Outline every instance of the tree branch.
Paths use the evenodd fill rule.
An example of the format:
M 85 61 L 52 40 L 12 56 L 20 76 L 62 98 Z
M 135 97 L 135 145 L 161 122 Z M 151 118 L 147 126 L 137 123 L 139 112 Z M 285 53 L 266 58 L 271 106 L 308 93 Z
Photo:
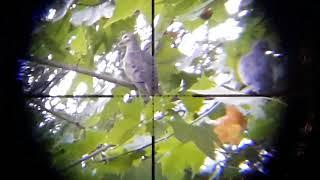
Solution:
M 84 161 L 85 161 L 95 156 L 104 151 L 108 150 L 110 148 L 116 146 L 114 145 L 108 145 L 110 144 L 107 145 L 96 150 L 90 154 L 72 163 L 66 167 L 61 170 L 61 171 L 65 171 L 83 162 Z
M 33 58 L 34 61 L 31 62 L 33 62 L 45 65 L 47 65 L 58 68 L 62 68 L 62 69 L 74 71 L 80 73 L 94 77 L 110 82 L 123 86 L 130 88 L 135 88 L 135 86 L 130 82 L 120 79 L 115 78 L 109 75 L 99 74 L 92 71 L 88 69 L 82 68 L 75 65 L 68 65 L 64 64 L 54 61 L 44 60 L 36 58 Z
M 66 167 L 61 170 L 61 171 L 65 171 L 93 157 L 104 151 L 108 150 L 111 146 L 112 147 L 116 145 L 108 145 L 106 146 L 101 148 L 86 156 L 70 164 Z M 108 162 L 116 159 L 122 156 L 135 152 L 139 151 L 148 147 L 152 145 L 152 143 L 148 143 L 143 146 L 133 150 L 125 152 L 116 156 L 108 158 L 102 161 L 106 161 Z M 164 138 L 159 139 L 154 143 L 156 143 L 160 142 L 169 138 L 170 137 L 166 137 Z M 170 136 L 171 137 L 173 134 L 170 135 Z
M 111 147 L 113 147 L 116 145 L 108 145 L 99 149 L 98 149 L 90 154 L 70 164 L 66 167 L 61 170 L 61 171 L 65 171 L 91 158 L 97 155 L 102 152 L 107 150 Z M 145 145 L 136 149 L 122 153 L 122 154 L 112 157 L 109 158 L 102 161 L 111 161 L 116 159 L 122 156 L 135 152 L 139 151 L 148 147 L 152 145 L 152 143 L 149 143 Z M 166 139 L 161 139 L 163 140 L 157 141 L 159 142 Z
M 62 115 L 61 115 L 56 112 L 52 110 L 48 109 L 41 104 L 42 103 L 36 102 L 34 103 L 36 104 L 42 109 L 59 118 L 72 124 L 81 129 L 85 130 L 85 127 L 83 126 L 79 123 L 71 120 L 67 118 Z

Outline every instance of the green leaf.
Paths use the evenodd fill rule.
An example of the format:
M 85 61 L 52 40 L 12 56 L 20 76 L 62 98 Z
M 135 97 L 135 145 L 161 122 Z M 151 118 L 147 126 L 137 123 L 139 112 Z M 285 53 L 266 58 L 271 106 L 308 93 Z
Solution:
M 108 134 L 108 142 L 112 143 L 113 144 L 119 144 L 123 143 L 131 138 L 135 133 L 137 129 L 140 122 L 140 117 L 141 111 L 143 108 L 144 104 L 142 99 L 136 99 L 129 103 L 127 104 L 123 103 L 119 103 L 119 109 L 122 114 L 122 117 L 119 117 L 116 121 L 114 126 Z
M 205 22 L 201 19 L 197 19 L 193 21 L 185 21 L 184 23 L 184 27 L 189 30 L 193 31 L 194 30 L 204 23 Z
M 226 11 L 224 4 L 227 1 L 223 0 L 215 0 L 212 4 L 213 14 L 209 21 L 210 26 L 214 26 L 219 24 L 220 23 L 224 22 L 229 16 L 227 12 Z
M 102 112 L 101 113 L 101 121 L 104 121 L 108 119 L 113 118 L 114 115 L 119 113 L 120 109 L 119 108 L 119 104 L 122 103 L 122 98 L 119 98 L 115 97 L 111 99 L 106 103 L 106 104 Z
M 81 55 L 83 55 L 87 54 L 87 48 L 88 50 L 86 39 L 86 33 L 84 28 L 78 27 L 80 28 L 75 29 L 72 33 L 75 38 L 71 43 L 71 48 L 77 53 Z
M 70 15 L 72 14 L 68 13 L 67 13 L 63 19 L 54 23 L 42 23 L 37 32 L 32 35 L 32 42 L 31 53 L 32 53 L 38 57 L 43 58 L 43 57 L 47 57 L 50 53 L 54 55 L 54 58 L 59 59 L 61 62 L 61 57 L 65 56 L 66 51 L 65 50 L 66 45 L 69 38 L 69 32 L 71 29 L 71 25 L 69 21 Z
M 120 86 L 118 86 L 112 89 L 112 95 L 116 97 L 120 96 L 121 97 L 122 97 L 126 94 L 130 92 L 130 89 L 126 87 Z
M 93 180 L 97 178 L 91 174 L 93 174 L 91 169 L 84 169 L 78 166 L 72 168 L 67 171 L 63 172 L 62 173 L 64 179 L 77 180 Z
M 103 132 L 88 130 L 86 132 L 86 136 L 85 138 L 70 144 L 62 144 L 61 147 L 61 153 L 55 157 L 54 162 L 54 164 L 57 164 L 64 167 L 66 166 L 66 162 L 69 162 L 77 160 L 81 158 L 84 154 L 88 154 L 95 150 L 99 144 L 104 144 L 106 139 L 106 134 Z
M 158 64 L 158 75 L 160 83 L 160 86 L 162 91 L 167 93 L 173 90 L 174 89 L 179 87 L 181 80 L 179 79 L 174 79 L 178 72 L 174 65 L 170 64 Z
M 264 140 L 271 141 L 275 138 L 277 132 L 278 132 L 284 112 L 284 105 L 280 104 L 279 103 L 275 101 L 271 101 L 266 104 L 263 108 L 265 112 L 266 118 L 264 119 L 255 119 L 254 117 L 250 117 L 248 121 L 248 135 L 251 139 L 256 141 L 260 141 Z
M 195 5 L 194 3 L 190 11 L 185 14 L 181 15 L 182 16 L 177 17 L 178 21 L 184 22 L 183 23 L 185 28 L 189 30 L 193 30 L 200 26 L 201 25 L 206 21 L 201 18 L 200 16 L 204 10 L 208 9 L 209 8 L 213 8 L 215 13 L 216 14 L 217 5 L 216 0 L 206 0 L 208 1 L 201 2 L 201 4 L 196 3 Z M 215 7 L 212 6 L 215 4 Z
M 197 75 L 191 74 L 181 71 L 179 72 L 176 70 L 174 65 L 169 65 L 167 66 L 163 65 L 159 65 L 161 66 L 157 68 L 159 69 L 160 68 L 159 72 L 161 83 L 161 89 L 166 91 L 165 92 L 168 94 L 175 95 L 179 93 L 179 92 L 184 93 L 185 90 L 190 88 L 193 84 L 197 82 Z M 182 80 L 183 82 L 183 87 L 181 87 L 180 88 Z
M 215 83 L 210 80 L 205 76 L 204 75 L 200 78 L 199 78 L 197 83 L 193 84 L 190 88 L 190 89 L 195 90 L 204 90 L 209 89 L 215 87 Z
M 124 118 L 129 118 L 136 119 L 140 120 L 141 110 L 143 109 L 144 105 L 144 103 L 142 99 L 140 98 L 136 98 L 138 99 L 135 99 L 131 102 L 127 104 L 123 103 L 120 104 L 120 110 L 123 114 Z
M 226 114 L 225 109 L 225 105 L 222 103 L 220 103 L 215 109 L 212 113 L 209 114 L 209 118 L 213 120 L 217 119 L 225 115 Z
M 189 97 L 188 96 L 184 97 L 183 96 L 179 98 L 181 99 L 183 103 L 186 107 L 188 111 L 188 112 L 193 113 L 197 113 L 199 111 L 203 104 L 204 98 L 200 98 L 199 96 L 199 98 Z
M 123 180 L 145 180 L 152 179 L 152 162 L 150 157 L 149 159 L 145 160 L 143 160 L 136 166 L 128 170 L 122 177 Z
M 198 173 L 201 165 L 202 165 L 205 157 L 206 157 L 197 147 L 193 142 L 190 142 L 186 143 L 182 143 L 164 156 L 162 157 L 160 161 L 163 175 L 167 177 L 170 180 L 182 179 L 184 175 L 184 170 L 191 168 L 193 173 Z
M 169 152 L 180 145 L 181 145 L 181 143 L 178 139 L 173 136 L 166 140 L 155 144 L 157 154 L 156 155 L 157 158 L 161 157 L 165 154 Z
M 68 91 L 67 90 L 67 94 L 69 94 L 69 95 L 74 93 L 76 89 L 79 85 L 81 83 L 85 83 L 87 87 L 87 91 L 86 94 L 90 94 L 93 93 L 94 90 L 93 85 L 93 77 L 79 73 L 78 72 L 75 78 L 72 82 L 72 84 Z
M 134 168 L 134 165 L 135 161 L 140 160 L 143 155 L 145 155 L 145 152 L 143 151 L 135 151 L 135 152 L 118 156 L 117 158 L 113 159 L 105 164 L 99 164 L 96 166 L 97 170 L 97 172 L 99 172 L 103 174 L 107 174 L 105 173 L 111 174 L 122 175 L 131 168 Z
M 161 120 L 157 121 L 153 121 L 154 127 L 154 128 L 150 129 L 153 131 L 149 131 L 154 134 L 152 135 L 156 138 L 159 138 L 166 135 L 168 133 L 168 129 L 167 131 L 169 125 L 165 122 Z
M 172 102 L 172 97 L 156 97 L 158 96 L 154 97 L 154 111 L 157 112 L 157 111 L 162 112 L 166 112 L 171 109 L 175 106 Z
M 151 6 L 152 8 L 151 1 L 149 0 L 139 0 L 133 1 L 121 0 L 117 0 L 116 3 L 116 8 L 115 8 L 113 16 L 110 18 L 104 26 L 104 28 L 105 28 L 118 21 L 122 20 L 131 16 L 138 10 L 139 10 L 144 13 L 145 16 L 150 20 L 151 20 Z
M 100 114 L 96 114 L 91 116 L 85 121 L 84 126 L 87 127 L 92 127 L 96 125 L 101 119 L 101 114 L 99 113 Z
M 105 38 L 104 43 L 105 50 L 107 53 L 110 49 L 111 51 L 112 46 L 115 42 L 119 41 L 122 35 L 126 32 L 132 32 L 134 31 L 135 19 L 137 19 L 133 15 L 119 20 L 113 23 L 109 26 L 103 29 L 100 30 L 104 32 L 105 32 L 106 40 Z M 106 24 L 110 21 L 107 21 L 107 22 L 103 24 Z
M 169 64 L 167 63 L 173 64 L 175 63 L 177 59 L 181 57 L 182 55 L 178 50 L 177 48 L 173 48 L 171 47 L 172 41 L 166 36 L 164 36 L 161 40 L 161 48 L 157 54 L 156 58 L 157 62 L 157 64 Z
M 101 3 L 101 0 L 80 0 L 79 2 L 80 4 L 89 5 L 93 6 L 98 4 Z
M 105 46 L 105 43 L 107 40 L 105 32 L 103 28 L 99 28 L 98 32 L 95 27 L 90 26 L 88 27 L 87 28 L 87 34 L 86 32 L 88 43 L 91 47 L 91 52 L 93 56 L 97 54 L 101 54 L 108 50 Z M 100 27 L 104 25 L 106 20 L 102 19 L 99 21 L 99 25 Z
M 175 88 L 179 87 L 181 80 L 177 79 L 173 79 L 175 75 L 179 73 L 178 72 L 174 65 L 177 59 L 183 55 L 175 48 L 171 48 L 171 40 L 167 37 L 163 37 L 160 43 L 161 45 L 160 44 L 161 49 L 159 51 L 156 56 L 156 61 L 158 68 L 158 74 L 161 87 L 163 91 L 167 92 Z
M 198 0 L 187 0 L 189 1 L 181 0 L 175 0 L 163 1 L 159 0 L 155 2 L 155 14 L 160 14 L 161 18 L 160 23 L 156 28 L 156 34 L 163 34 L 163 33 L 171 22 L 175 19 L 181 15 L 186 15 L 184 14 L 189 13 L 202 3 L 202 1 Z M 180 19 L 177 20 L 180 21 Z
M 239 169 L 237 168 L 230 167 L 226 167 L 225 169 L 224 167 L 223 176 L 221 177 L 228 179 L 242 179 L 238 176 L 240 176 Z
M 69 22 L 71 15 L 71 14 L 69 11 L 64 17 L 62 20 L 52 23 L 51 22 L 44 25 L 44 32 L 43 32 L 45 36 L 49 37 L 55 40 L 55 42 L 59 43 L 63 49 L 66 46 L 67 42 L 69 39 L 70 38 L 69 33 L 72 28 L 71 23 Z
M 212 126 L 206 124 L 201 126 L 191 125 L 187 123 L 181 119 L 177 118 L 176 120 L 168 122 L 172 127 L 173 128 L 175 137 L 182 142 L 187 142 L 191 141 L 194 142 L 201 151 L 208 156 L 211 157 L 213 156 L 214 146 L 214 142 L 216 138 L 215 135 L 212 130 Z

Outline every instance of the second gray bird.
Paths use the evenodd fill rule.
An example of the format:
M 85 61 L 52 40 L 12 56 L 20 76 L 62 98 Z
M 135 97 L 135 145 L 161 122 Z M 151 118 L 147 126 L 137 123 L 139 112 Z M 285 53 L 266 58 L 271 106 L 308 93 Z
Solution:
M 123 59 L 124 63 L 124 71 L 126 75 L 132 82 L 135 86 L 139 92 L 139 95 L 150 96 L 154 96 L 152 95 L 158 94 L 158 83 L 157 72 L 154 60 L 152 56 L 146 51 L 142 51 L 136 37 L 133 33 L 126 33 L 122 38 L 119 44 L 122 47 L 126 46 L 126 52 Z
M 265 53 L 269 48 L 269 43 L 264 40 L 259 40 L 255 42 L 250 52 L 242 57 L 239 64 L 238 69 L 239 75 L 242 81 L 252 89 L 255 93 L 262 94 L 274 94 L 281 93 L 286 90 L 287 86 L 287 60 L 283 59 L 276 58 L 270 55 L 266 55 Z

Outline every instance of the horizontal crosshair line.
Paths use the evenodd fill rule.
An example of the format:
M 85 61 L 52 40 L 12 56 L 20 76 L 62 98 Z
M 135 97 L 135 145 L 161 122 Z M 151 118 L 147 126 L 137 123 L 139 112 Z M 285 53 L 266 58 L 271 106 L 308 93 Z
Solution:
M 218 97 L 277 97 L 282 95 L 263 94 L 256 95 L 238 94 L 197 94 L 193 95 L 156 95 L 152 97 L 197 97 L 202 98 L 200 97 L 206 98 L 208 98 L 213 97 L 211 98 Z M 25 97 L 30 98 L 115 98 L 120 97 L 122 98 L 126 95 L 93 95 L 95 94 L 89 95 L 56 95 L 36 94 L 25 94 Z M 145 95 L 129 95 L 132 97 L 143 97 L 147 95 Z

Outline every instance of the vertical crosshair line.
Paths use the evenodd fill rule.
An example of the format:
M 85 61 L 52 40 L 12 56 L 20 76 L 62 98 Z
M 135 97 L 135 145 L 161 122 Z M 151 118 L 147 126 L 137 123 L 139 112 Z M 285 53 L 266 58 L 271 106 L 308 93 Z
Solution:
M 155 114 L 154 101 L 156 96 L 153 95 L 155 95 L 155 82 L 157 83 L 155 80 L 155 53 L 154 44 L 155 40 L 154 19 L 154 0 L 151 0 L 151 20 L 152 32 L 151 47 L 151 51 L 153 59 L 152 64 L 152 103 L 152 145 L 151 149 L 152 153 L 151 152 L 152 157 L 151 164 L 152 162 L 151 168 L 152 166 L 152 173 L 151 171 L 152 176 L 152 180 L 155 180 L 155 148 L 154 123 L 154 112 Z M 156 84 L 157 87 L 159 85 L 157 84 Z

